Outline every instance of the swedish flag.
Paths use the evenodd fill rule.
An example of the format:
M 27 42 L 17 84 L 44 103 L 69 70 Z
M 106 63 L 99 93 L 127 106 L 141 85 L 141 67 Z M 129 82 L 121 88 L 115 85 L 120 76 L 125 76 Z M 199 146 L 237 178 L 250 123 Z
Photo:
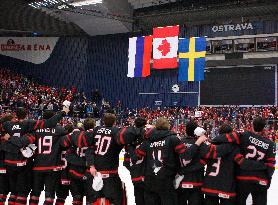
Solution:
M 199 81 L 204 80 L 205 57 L 206 53 L 206 42 L 205 38 L 197 38 L 193 37 L 189 39 L 179 39 L 179 71 L 178 80 L 181 81 Z

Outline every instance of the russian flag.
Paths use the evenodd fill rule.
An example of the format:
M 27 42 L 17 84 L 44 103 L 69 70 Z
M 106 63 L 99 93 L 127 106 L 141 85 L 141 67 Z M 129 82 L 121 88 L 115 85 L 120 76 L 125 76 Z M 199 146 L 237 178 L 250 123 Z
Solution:
M 129 53 L 128 72 L 127 77 L 133 78 L 134 77 L 146 77 L 150 75 L 150 66 L 152 47 L 152 36 L 144 36 L 142 37 L 134 37 L 129 39 Z

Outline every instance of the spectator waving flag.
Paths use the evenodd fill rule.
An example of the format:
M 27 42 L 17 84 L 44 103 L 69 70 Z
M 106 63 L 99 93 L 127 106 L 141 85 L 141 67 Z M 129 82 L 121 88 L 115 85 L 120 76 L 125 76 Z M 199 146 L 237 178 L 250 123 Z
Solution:
M 134 37 L 129 39 L 129 53 L 128 72 L 127 77 L 133 78 L 134 77 L 146 77 L 150 75 L 150 63 L 151 59 L 152 43 L 152 36 L 147 36 L 143 37 Z
M 192 37 L 194 38 L 186 39 L 179 39 L 179 68 L 178 81 L 199 81 L 204 80 L 205 57 L 206 53 L 206 42 L 205 38 L 198 38 Z
M 176 26 L 171 26 L 154 28 L 153 31 L 153 68 L 156 69 L 176 68 L 178 67 L 177 62 L 178 40 L 179 31 L 179 27 L 178 25 Z

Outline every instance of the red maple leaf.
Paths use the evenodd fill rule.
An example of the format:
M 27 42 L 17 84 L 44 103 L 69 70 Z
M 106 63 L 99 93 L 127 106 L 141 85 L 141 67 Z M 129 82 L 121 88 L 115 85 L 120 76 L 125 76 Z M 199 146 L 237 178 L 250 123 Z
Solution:
M 161 42 L 163 43 L 159 45 L 158 50 L 163 54 L 161 55 L 166 56 L 170 51 L 170 47 L 171 49 L 170 43 L 166 40 L 168 39 L 165 39 Z

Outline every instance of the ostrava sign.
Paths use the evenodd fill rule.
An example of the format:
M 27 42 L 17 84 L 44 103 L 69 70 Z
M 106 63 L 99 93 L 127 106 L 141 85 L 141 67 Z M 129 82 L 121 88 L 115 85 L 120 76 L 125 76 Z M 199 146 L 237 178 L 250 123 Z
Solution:
M 253 23 L 243 23 L 239 24 L 232 24 L 220 25 L 216 25 L 212 27 L 212 31 L 215 32 L 221 32 L 234 31 L 249 30 L 253 30 L 254 28 L 252 24 Z

